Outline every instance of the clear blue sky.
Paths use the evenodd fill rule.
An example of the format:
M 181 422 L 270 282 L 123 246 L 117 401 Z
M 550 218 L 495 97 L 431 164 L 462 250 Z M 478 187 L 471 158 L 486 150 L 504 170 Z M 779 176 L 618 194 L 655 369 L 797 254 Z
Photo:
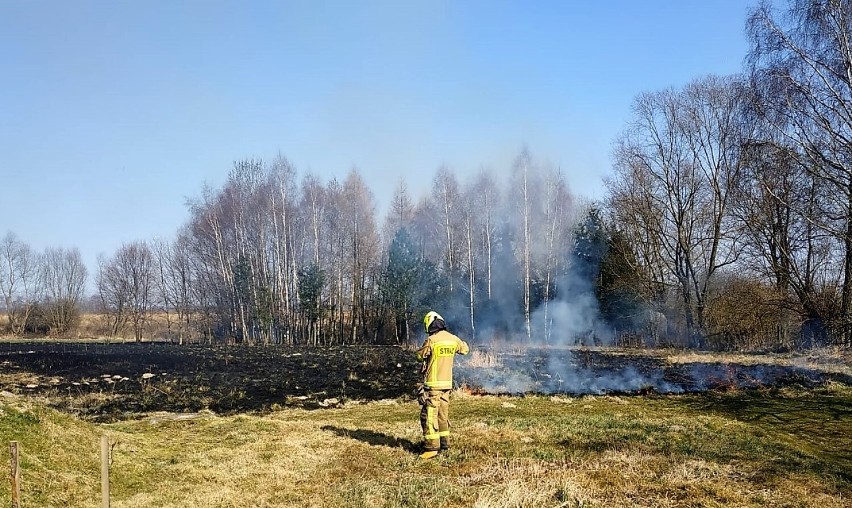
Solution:
M 187 218 L 185 199 L 198 195 L 203 184 L 222 185 L 233 161 L 248 157 L 273 158 L 279 151 L 294 163 L 302 176 L 309 170 L 325 179 L 344 176 L 353 165 L 361 171 L 381 206 L 387 202 L 399 178 L 408 178 L 413 191 L 444 162 L 463 176 L 483 165 L 505 172 L 524 143 L 536 158 L 561 165 L 574 192 L 594 199 L 603 195 L 601 178 L 609 172 L 611 143 L 630 117 L 630 105 L 637 93 L 682 85 L 701 75 L 739 73 L 747 48 L 744 27 L 749 0 L 450 1 L 235 1 L 0 1 L 0 236 L 10 230 L 39 251 L 48 246 L 79 247 L 93 275 L 97 253 L 111 254 L 124 242 L 171 236 Z

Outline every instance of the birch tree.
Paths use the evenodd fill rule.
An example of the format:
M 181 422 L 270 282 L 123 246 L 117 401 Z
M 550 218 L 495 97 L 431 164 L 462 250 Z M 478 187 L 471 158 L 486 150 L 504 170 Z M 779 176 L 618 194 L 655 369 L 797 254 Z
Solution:
M 326 223 L 325 219 L 329 206 L 328 193 L 319 179 L 315 175 L 309 174 L 303 178 L 301 186 L 301 195 L 299 208 L 302 214 L 304 227 L 308 249 L 308 255 L 303 258 L 306 263 L 309 259 L 315 266 L 323 267 L 321 262 L 325 257 L 327 237 L 325 227 Z
M 751 12 L 747 25 L 751 46 L 749 57 L 750 70 L 763 106 L 763 118 L 774 127 L 778 138 L 795 147 L 803 167 L 830 186 L 831 190 L 827 195 L 835 208 L 834 222 L 819 224 L 840 240 L 843 246 L 841 309 L 844 341 L 852 344 L 852 4 L 846 0 L 792 0 L 785 12 L 778 12 L 766 1 Z
M 479 255 L 479 249 L 478 234 L 481 229 L 480 224 L 480 211 L 477 207 L 477 196 L 479 192 L 475 180 L 465 187 L 462 193 L 461 200 L 458 207 L 461 230 L 461 234 L 464 271 L 465 273 L 469 323 L 470 327 L 470 339 L 475 340 L 476 336 L 477 277 L 477 259 Z
M 567 267 L 564 252 L 566 246 L 571 244 L 571 230 L 575 221 L 576 205 L 560 168 L 550 168 L 545 175 L 544 186 L 544 198 L 541 204 L 542 210 L 540 257 L 542 276 L 541 284 L 542 290 L 542 331 L 545 342 L 549 342 L 552 333 L 551 318 L 549 311 L 549 302 L 553 299 L 557 281 Z
M 433 180 L 430 196 L 443 232 L 443 263 L 446 267 L 447 274 L 449 278 L 450 292 L 453 293 L 459 263 L 458 258 L 458 249 L 459 225 L 460 191 L 458 181 L 453 171 L 445 165 L 439 168 Z
M 264 339 L 267 343 L 273 334 L 288 334 L 287 325 L 294 313 L 299 277 L 298 241 L 297 236 L 299 217 L 298 211 L 299 199 L 296 188 L 296 170 L 286 158 L 279 154 L 270 167 L 265 190 L 267 197 L 267 213 L 259 213 L 258 220 L 262 237 L 258 240 L 261 245 L 257 266 L 262 269 L 259 284 L 255 291 L 255 305 L 259 307 L 257 315 L 260 319 L 260 325 L 266 330 Z
M 535 208 L 534 200 L 536 196 L 535 176 L 533 172 L 532 159 L 528 149 L 524 148 L 515 160 L 512 169 L 512 178 L 510 184 L 513 190 L 513 203 L 515 210 L 517 236 L 515 250 L 522 272 L 521 276 L 523 297 L 523 320 L 528 342 L 532 340 L 531 312 L 532 302 L 531 295 L 533 270 L 532 261 L 533 252 L 532 237 L 535 220 L 534 214 Z
M 328 254 L 331 276 L 330 301 L 332 326 L 330 332 L 338 341 L 344 340 L 345 336 L 347 302 L 346 301 L 346 278 L 345 280 L 347 261 L 351 258 L 347 257 L 348 245 L 346 234 L 343 187 L 336 179 L 331 179 L 326 186 L 326 193 L 329 205 L 328 212 L 325 216 L 325 222 L 328 233 Z
M 354 169 L 348 174 L 342 188 L 340 207 L 343 229 L 342 233 L 344 250 L 345 270 L 344 280 L 348 290 L 348 305 L 350 313 L 349 317 L 347 335 L 351 342 L 358 342 L 360 337 L 364 336 L 370 285 L 378 270 L 379 241 L 375 221 L 375 207 L 372 195 L 358 171 Z
M 499 224 L 498 214 L 502 204 L 500 190 L 491 172 L 482 168 L 477 174 L 473 187 L 475 190 L 470 198 L 471 204 L 478 210 L 479 218 L 478 243 L 480 247 L 481 256 L 479 256 L 478 262 L 481 266 L 480 270 L 485 280 L 485 293 L 488 300 L 492 299 L 492 286 L 494 266 L 494 252 L 497 240 L 497 235 Z

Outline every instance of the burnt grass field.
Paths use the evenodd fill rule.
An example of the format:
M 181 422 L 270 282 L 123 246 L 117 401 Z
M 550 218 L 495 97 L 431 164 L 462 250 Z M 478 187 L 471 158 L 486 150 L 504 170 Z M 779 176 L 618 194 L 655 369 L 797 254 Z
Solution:
M 339 406 L 345 402 L 412 397 L 419 378 L 419 364 L 412 350 L 393 346 L 355 346 L 315 347 L 222 345 L 176 345 L 156 343 L 87 343 L 81 342 L 0 342 L 0 393 L 44 398 L 53 407 L 93 421 L 113 421 L 155 411 L 186 412 L 208 410 L 221 414 L 267 411 L 285 407 L 317 409 Z M 807 387 L 819 386 L 831 380 L 852 385 L 851 376 L 788 365 L 721 362 L 670 363 L 663 357 L 637 352 L 622 354 L 614 351 L 530 348 L 523 351 L 487 353 L 491 363 L 478 361 L 475 355 L 457 360 L 456 383 L 475 393 L 520 394 L 538 393 L 593 394 L 661 394 L 742 389 L 772 389 L 791 385 Z
M 52 406 L 97 421 L 109 421 L 151 411 L 190 412 L 207 409 L 222 414 L 262 411 L 288 406 L 312 408 L 333 407 L 348 399 L 361 400 L 396 398 L 411 392 L 417 380 L 418 364 L 414 355 L 398 347 L 369 346 L 317 347 L 175 345 L 155 343 L 123 343 L 111 344 L 56 342 L 52 343 L 18 343 L 0 344 L 0 390 L 16 394 L 46 397 Z

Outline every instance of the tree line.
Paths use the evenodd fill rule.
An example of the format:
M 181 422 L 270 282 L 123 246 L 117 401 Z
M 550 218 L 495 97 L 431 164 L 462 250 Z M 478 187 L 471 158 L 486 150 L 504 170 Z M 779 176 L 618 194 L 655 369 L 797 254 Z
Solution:
M 781 12 L 765 2 L 752 10 L 745 25 L 751 44 L 745 72 L 737 76 L 700 78 L 683 87 L 642 94 L 635 100 L 633 121 L 616 143 L 613 175 L 608 182 L 610 211 L 620 230 L 633 239 L 630 257 L 645 284 L 635 289 L 654 309 L 677 308 L 684 333 L 697 345 L 710 338 L 728 348 L 747 340 L 804 346 L 837 342 L 849 345 L 852 340 L 852 159 L 852 37 L 852 7 L 842 0 L 794 0 Z
M 421 336 L 419 321 L 428 309 L 437 308 L 474 340 L 478 331 L 507 338 L 522 329 L 530 341 L 533 337 L 532 311 L 555 296 L 557 281 L 570 268 L 565 248 L 569 244 L 578 206 L 559 167 L 535 163 L 529 151 L 523 150 L 513 165 L 510 178 L 500 181 L 485 168 L 462 184 L 452 169 L 441 167 L 415 202 L 404 181 L 397 186 L 382 226 L 377 223 L 374 197 L 355 168 L 342 182 L 335 179 L 325 182 L 310 173 L 299 179 L 296 170 L 282 155 L 270 162 L 254 159 L 236 162 L 222 188 L 205 188 L 189 205 L 189 218 L 172 241 L 138 241 L 123 245 L 110 256 L 99 256 L 94 284 L 93 308 L 106 318 L 103 332 L 112 336 L 131 331 L 138 341 L 145 335 L 146 325 L 154 316 L 165 317 L 170 338 L 294 344 L 399 343 Z M 45 303 L 49 269 L 63 271 L 54 257 L 36 254 L 12 232 L 4 238 L 0 276 L 8 323 L 13 333 L 38 332 Z M 87 275 L 83 271 L 66 303 L 79 314 Z M 47 326 L 52 334 L 66 334 L 75 321 L 72 315 L 64 327 Z M 77 250 L 64 253 L 81 264 Z
M 728 349 L 788 349 L 830 344 L 852 345 L 852 31 L 852 8 L 842 0 L 793 0 L 781 11 L 765 2 L 752 9 L 745 23 L 751 46 L 741 75 L 699 77 L 684 86 L 642 93 L 634 101 L 631 121 L 615 141 L 604 201 L 586 204 L 571 193 L 563 169 L 536 159 L 523 148 L 508 169 L 498 173 L 483 169 L 462 182 L 451 167 L 439 167 L 431 180 L 418 180 L 416 196 L 400 181 L 382 223 L 377 220 L 373 195 L 355 168 L 341 181 L 300 174 L 283 155 L 269 161 L 250 159 L 236 162 L 221 188 L 205 188 L 189 205 L 189 219 L 170 241 L 137 241 L 99 259 L 95 280 L 97 309 L 108 318 L 104 333 L 116 335 L 130 331 L 141 340 L 153 315 L 166 318 L 168 338 L 292 344 L 402 343 L 421 336 L 419 320 L 427 310 L 437 309 L 472 341 L 517 340 L 547 343 L 602 342 Z M 8 326 L 14 334 L 40 330 L 62 335 L 73 325 L 86 275 L 77 251 L 49 250 L 37 256 L 12 233 L 4 238 L 0 275 Z
M 26 332 L 41 334 L 64 334 L 70 332 L 77 324 L 80 306 L 85 298 L 84 291 L 88 273 L 79 251 L 75 249 L 49 248 L 39 254 L 13 233 L 9 232 L 0 241 L 0 290 L 5 311 L 6 327 L 13 335 L 22 335 Z

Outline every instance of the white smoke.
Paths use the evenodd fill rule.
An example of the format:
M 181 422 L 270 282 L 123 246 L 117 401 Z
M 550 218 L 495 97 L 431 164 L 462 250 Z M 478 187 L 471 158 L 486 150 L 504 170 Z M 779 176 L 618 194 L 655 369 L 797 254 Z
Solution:
M 618 367 L 604 366 L 598 367 L 581 365 L 574 350 L 569 348 L 553 346 L 530 347 L 521 353 L 494 352 L 502 358 L 498 367 L 475 367 L 461 361 L 456 372 L 460 383 L 488 393 L 507 394 L 534 393 L 564 393 L 576 395 L 621 392 L 654 391 L 660 393 L 680 393 L 686 390 L 683 386 L 666 380 L 664 369 L 655 370 L 648 374 L 643 374 L 624 357 L 624 364 Z
M 531 322 L 536 333 L 533 338 L 533 342 L 559 346 L 583 344 L 610 345 L 613 341 L 614 335 L 609 327 L 600 320 L 597 301 L 592 293 L 578 293 L 570 295 L 564 299 L 552 301 L 545 305 L 540 306 L 531 316 Z
M 541 393 L 548 394 L 561 393 L 574 395 L 620 393 L 641 393 L 652 392 L 666 394 L 712 390 L 747 389 L 788 384 L 816 386 L 836 378 L 848 383 L 848 377 L 821 370 L 790 365 L 746 365 L 735 363 L 671 363 L 650 356 L 626 355 L 604 350 L 577 349 L 551 346 L 529 347 L 522 352 L 491 352 L 500 358 L 499 367 L 475 367 L 463 361 L 458 364 L 457 377 L 459 383 L 487 393 L 506 394 Z

